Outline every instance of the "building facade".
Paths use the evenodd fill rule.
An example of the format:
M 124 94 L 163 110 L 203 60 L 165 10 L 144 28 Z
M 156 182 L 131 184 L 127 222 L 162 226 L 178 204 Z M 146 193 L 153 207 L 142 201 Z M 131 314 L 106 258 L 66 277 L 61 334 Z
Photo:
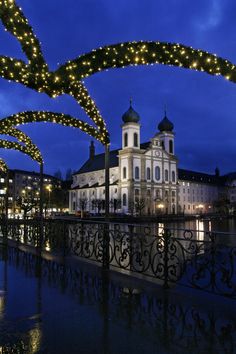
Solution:
M 40 186 L 40 174 L 36 172 L 14 169 L 16 170 L 9 170 L 8 175 L 8 208 L 9 206 L 8 215 L 15 214 L 13 215 L 20 213 L 18 203 L 19 198 L 26 200 L 36 201 L 39 200 Z M 43 175 L 44 193 L 44 199 L 47 204 L 52 200 L 52 194 L 56 191 L 60 191 L 62 188 L 62 181 L 56 177 L 46 174 Z M 7 184 L 7 179 L 5 174 L 1 174 L 0 179 L 0 207 L 3 213 L 5 203 Z
M 140 128 L 140 117 L 130 104 L 129 110 L 122 116 L 123 123 L 121 127 L 122 148 L 110 151 L 110 212 L 115 213 L 155 215 L 160 213 L 171 214 L 183 213 L 194 214 L 213 212 L 214 204 L 219 198 L 220 193 L 225 193 L 225 187 L 222 183 L 223 179 L 219 175 L 218 168 L 213 175 L 186 170 L 178 169 L 178 160 L 175 154 L 175 136 L 173 123 L 165 115 L 158 126 L 158 130 L 149 142 L 141 143 Z M 85 163 L 74 175 L 69 197 L 69 212 L 73 214 L 84 210 L 92 213 L 103 212 L 105 207 L 105 173 L 104 169 L 105 155 L 101 154 L 96 155 L 93 142 L 91 142 L 89 159 Z

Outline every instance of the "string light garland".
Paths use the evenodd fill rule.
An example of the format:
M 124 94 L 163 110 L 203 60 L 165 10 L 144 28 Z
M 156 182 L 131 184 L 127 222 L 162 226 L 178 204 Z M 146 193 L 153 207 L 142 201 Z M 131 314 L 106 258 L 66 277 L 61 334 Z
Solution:
M 1 158 L 0 159 L 0 172 L 4 173 L 5 175 L 7 173 L 8 169 L 8 167 L 4 160 Z
M 37 70 L 40 69 L 47 72 L 47 65 L 45 62 L 41 49 L 40 44 L 33 32 L 33 30 L 29 24 L 22 11 L 13 0 L 0 0 L 0 16 L 3 23 L 7 31 L 8 31 L 17 38 L 21 45 L 23 51 L 28 59 L 31 66 Z
M 79 80 L 99 72 L 113 68 L 123 68 L 128 66 L 147 65 L 161 64 L 165 65 L 181 67 L 207 73 L 211 75 L 220 75 L 235 83 L 236 81 L 236 66 L 229 61 L 203 50 L 197 49 L 177 43 L 146 41 L 140 41 L 136 42 L 127 42 L 101 47 L 64 64 L 53 74 L 65 79 L 66 75 L 68 81 L 71 76 L 75 77 Z
M 67 114 L 57 113 L 46 111 L 25 111 L 27 112 L 22 112 L 12 115 L 0 120 L 0 132 L 4 131 L 4 129 L 8 130 L 13 126 L 17 126 L 23 124 L 31 123 L 36 122 L 43 122 L 54 123 L 69 127 L 78 128 L 82 131 L 92 136 L 106 145 L 107 141 L 103 140 L 104 138 L 99 131 L 87 123 L 86 123 Z M 20 138 L 19 134 L 17 138 Z
M 103 138 L 101 142 L 109 141 L 109 135 L 106 129 L 104 121 L 95 103 L 91 98 L 87 90 L 81 81 L 75 80 L 72 76 L 66 84 L 58 77 L 49 71 L 41 50 L 40 43 L 34 34 L 32 28 L 29 24 L 22 11 L 17 5 L 14 0 L 0 0 L 0 17 L 6 29 L 19 40 L 23 51 L 28 59 L 28 64 L 26 64 L 22 61 L 7 57 L 0 57 L 0 75 L 6 79 L 21 83 L 28 87 L 47 94 L 52 98 L 65 93 L 76 99 L 79 104 L 93 121 L 101 132 Z
M 42 161 L 43 159 L 40 151 L 38 148 L 26 134 L 18 129 L 14 128 L 16 127 L 8 126 L 8 124 L 2 124 L 1 128 L 0 129 L 0 133 L 6 135 L 11 136 L 17 139 L 21 142 L 24 143 L 27 148 L 33 153 L 37 155 Z
M 28 65 L 23 61 L 4 56 L 0 57 L 0 76 L 7 79 L 21 83 L 28 87 L 47 94 L 51 97 L 55 97 L 63 94 L 67 94 L 73 97 L 85 111 L 96 125 L 97 129 L 80 120 L 76 124 L 70 115 L 64 115 L 70 120 L 71 124 L 68 122 L 63 125 L 73 126 L 86 132 L 100 141 L 105 145 L 109 143 L 109 135 L 104 121 L 95 103 L 90 96 L 82 80 L 87 77 L 96 73 L 113 68 L 123 68 L 129 66 L 162 64 L 165 65 L 181 67 L 214 75 L 220 75 L 232 82 L 236 83 L 236 65 L 227 60 L 205 51 L 187 46 L 177 43 L 147 41 L 129 42 L 122 43 L 101 47 L 86 54 L 81 55 L 59 67 L 56 71 L 50 72 L 44 59 L 39 40 L 35 36 L 32 28 L 29 24 L 22 11 L 17 5 L 15 0 L 0 0 L 0 17 L 6 29 L 19 40 L 23 51 L 28 59 Z M 28 113 L 33 120 L 38 118 L 37 112 Z M 51 118 L 49 118 L 49 112 L 46 112 L 47 119 L 52 119 L 56 113 L 50 112 Z M 31 117 L 36 113 L 35 118 Z
M 44 163 L 43 162 L 41 156 L 40 156 L 34 151 L 33 151 L 26 146 L 24 146 L 16 142 L 8 141 L 9 140 L 0 139 L 0 148 L 17 150 L 27 155 L 32 158 L 32 159 L 40 164 Z

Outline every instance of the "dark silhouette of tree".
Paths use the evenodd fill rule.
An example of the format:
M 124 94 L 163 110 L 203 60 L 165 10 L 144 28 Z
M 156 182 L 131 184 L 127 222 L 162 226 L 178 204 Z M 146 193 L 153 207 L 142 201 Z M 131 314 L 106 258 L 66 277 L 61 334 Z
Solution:
M 72 170 L 70 167 L 68 170 L 67 168 L 66 175 L 66 180 L 69 181 L 67 180 L 72 180 Z
M 60 169 L 59 169 L 54 173 L 54 177 L 58 178 L 58 179 L 62 180 L 62 173 Z
M 23 209 L 23 218 L 25 219 L 27 218 L 27 214 L 34 208 L 38 206 L 38 200 L 33 199 L 35 198 L 30 198 L 18 197 L 16 200 L 16 204 L 22 211 Z

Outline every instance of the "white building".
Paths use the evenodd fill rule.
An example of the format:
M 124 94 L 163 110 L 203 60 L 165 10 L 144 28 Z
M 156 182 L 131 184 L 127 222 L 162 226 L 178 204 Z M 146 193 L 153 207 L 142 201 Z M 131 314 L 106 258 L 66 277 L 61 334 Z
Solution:
M 139 213 L 149 215 L 164 213 L 175 214 L 181 212 L 189 214 L 197 214 L 203 212 L 211 212 L 215 201 L 219 199 L 219 189 L 221 184 L 218 170 L 212 175 L 180 169 L 178 169 L 178 160 L 175 154 L 175 134 L 173 130 L 174 126 L 165 115 L 158 127 L 158 131 L 147 143 L 140 143 L 140 118 L 131 105 L 122 118 L 122 148 L 118 150 L 111 150 L 110 155 L 110 212 Z M 104 170 L 105 154 L 95 154 L 95 147 L 91 141 L 89 158 L 85 163 L 73 176 L 73 183 L 70 190 L 69 213 L 75 213 L 81 210 L 86 210 L 92 213 L 103 212 L 105 207 L 105 174 Z

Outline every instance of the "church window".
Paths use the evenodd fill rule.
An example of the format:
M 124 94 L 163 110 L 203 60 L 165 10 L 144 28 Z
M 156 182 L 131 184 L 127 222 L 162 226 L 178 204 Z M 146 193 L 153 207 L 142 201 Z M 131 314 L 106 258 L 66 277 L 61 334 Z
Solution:
M 127 147 L 128 145 L 128 135 L 126 132 L 124 135 L 124 147 Z
M 175 171 L 172 171 L 172 182 L 175 182 Z
M 127 177 L 127 171 L 126 167 L 123 167 L 123 179 L 126 179 Z
M 138 147 L 138 135 L 135 131 L 134 136 L 134 146 L 137 147 Z
M 173 141 L 171 140 L 169 140 L 169 153 L 173 154 Z
M 135 169 L 135 179 L 139 179 L 139 167 L 136 166 Z
M 155 168 L 155 178 L 156 180 L 160 180 L 160 168 L 161 167 L 157 166 Z
M 139 189 L 135 189 L 135 196 L 139 196 Z
M 127 196 L 124 192 L 123 197 L 123 206 L 127 206 Z
M 168 171 L 169 170 L 165 169 L 165 181 L 168 181 L 169 180 L 169 176 Z
M 147 181 L 148 180 L 152 179 L 151 178 L 151 172 L 150 167 L 147 167 L 146 174 Z

